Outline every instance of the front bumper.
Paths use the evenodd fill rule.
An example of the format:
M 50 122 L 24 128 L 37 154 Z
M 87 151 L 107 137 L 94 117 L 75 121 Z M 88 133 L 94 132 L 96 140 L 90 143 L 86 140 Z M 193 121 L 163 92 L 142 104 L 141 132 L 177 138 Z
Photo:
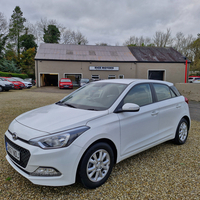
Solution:
M 40 148 L 35 146 L 33 146 L 20 140 L 13 140 L 11 134 L 7 131 L 5 134 L 8 139 L 8 144 L 10 139 L 10 143 L 11 147 L 13 143 L 18 146 L 28 150 L 30 152 L 30 156 L 27 165 L 24 167 L 21 166 L 21 163 L 17 163 L 7 152 L 6 158 L 12 167 L 23 176 L 35 184 L 41 185 L 52 186 L 60 186 L 69 185 L 75 183 L 76 177 L 77 168 L 82 154 L 83 149 L 77 146 L 72 144 L 68 147 L 56 149 L 46 150 Z M 30 174 L 40 167 L 49 167 L 57 170 L 62 174 L 59 176 L 33 176 Z
M 12 84 L 8 85 L 9 84 L 6 85 L 5 85 L 3 89 L 5 90 L 9 90 L 14 89 L 14 85 L 10 85 Z
M 74 87 L 70 85 L 60 85 L 61 90 L 62 89 L 67 88 L 72 89 Z
M 27 88 L 31 88 L 32 86 L 32 84 L 28 84 Z
M 14 85 L 14 89 L 22 89 L 26 87 L 23 85 Z

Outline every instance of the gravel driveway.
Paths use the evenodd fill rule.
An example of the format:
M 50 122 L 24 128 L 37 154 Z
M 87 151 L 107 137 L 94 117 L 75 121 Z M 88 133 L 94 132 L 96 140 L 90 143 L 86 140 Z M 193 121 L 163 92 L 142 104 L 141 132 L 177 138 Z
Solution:
M 115 166 L 108 181 L 102 186 L 93 190 L 84 189 L 81 184 L 77 183 L 70 186 L 56 187 L 49 187 L 33 185 L 32 183 L 19 174 L 10 166 L 5 158 L 4 141 L 4 134 L 10 123 L 15 117 L 24 112 L 35 108 L 56 102 L 65 96 L 72 90 L 64 90 L 57 92 L 41 92 L 34 88 L 29 90 L 2 92 L 0 94 L 0 153 L 0 199 L 11 200 L 21 199 L 25 200 L 34 199 L 38 200 L 42 199 L 47 200 L 53 199 L 57 200 L 62 199 L 103 199 L 127 199 L 162 200 L 177 199 L 200 200 L 200 141 L 200 122 L 192 121 L 192 127 L 186 144 L 179 146 L 175 145 L 171 142 L 167 142 L 123 161 Z

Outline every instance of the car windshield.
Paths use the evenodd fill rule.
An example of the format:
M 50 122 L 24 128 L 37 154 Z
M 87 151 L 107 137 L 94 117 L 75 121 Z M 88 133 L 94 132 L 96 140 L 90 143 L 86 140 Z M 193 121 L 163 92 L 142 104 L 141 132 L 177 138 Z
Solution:
M 10 81 L 18 81 L 16 79 L 12 78 L 6 78 Z
M 63 105 L 64 105 L 76 108 L 90 110 L 98 110 L 96 111 L 104 110 L 108 109 L 116 100 L 119 96 L 124 90 L 127 86 L 126 84 L 115 83 L 101 82 L 93 82 L 91 83 L 86 85 L 82 87 L 81 88 L 65 98 L 56 104 Z
M 0 78 L 1 81 L 6 81 L 6 79 L 2 78 Z
M 23 80 L 26 81 L 31 82 L 33 80 L 31 78 L 27 78 Z
M 89 81 L 89 79 L 81 79 L 81 81 L 79 82 L 84 83 L 88 83 Z
M 67 79 L 61 79 L 60 83 L 61 82 L 71 82 L 71 80 Z
M 19 78 L 14 78 L 15 80 L 20 81 L 25 81 L 23 79 Z

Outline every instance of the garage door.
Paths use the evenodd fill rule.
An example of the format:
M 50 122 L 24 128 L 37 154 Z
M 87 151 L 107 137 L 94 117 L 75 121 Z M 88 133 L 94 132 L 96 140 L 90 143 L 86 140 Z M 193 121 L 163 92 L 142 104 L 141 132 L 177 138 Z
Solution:
M 41 74 L 41 86 L 58 86 L 58 75 L 56 74 Z

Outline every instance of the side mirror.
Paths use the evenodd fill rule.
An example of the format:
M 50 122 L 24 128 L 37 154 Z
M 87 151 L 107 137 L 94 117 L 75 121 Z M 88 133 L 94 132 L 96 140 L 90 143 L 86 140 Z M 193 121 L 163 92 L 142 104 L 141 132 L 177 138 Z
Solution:
M 132 103 L 127 103 L 123 105 L 122 110 L 126 112 L 130 111 L 131 112 L 136 112 L 140 110 L 140 109 L 139 105 Z
M 136 104 L 132 103 L 127 103 L 123 105 L 122 108 L 122 109 L 117 110 L 116 113 L 125 112 L 138 112 L 140 110 L 140 106 Z

